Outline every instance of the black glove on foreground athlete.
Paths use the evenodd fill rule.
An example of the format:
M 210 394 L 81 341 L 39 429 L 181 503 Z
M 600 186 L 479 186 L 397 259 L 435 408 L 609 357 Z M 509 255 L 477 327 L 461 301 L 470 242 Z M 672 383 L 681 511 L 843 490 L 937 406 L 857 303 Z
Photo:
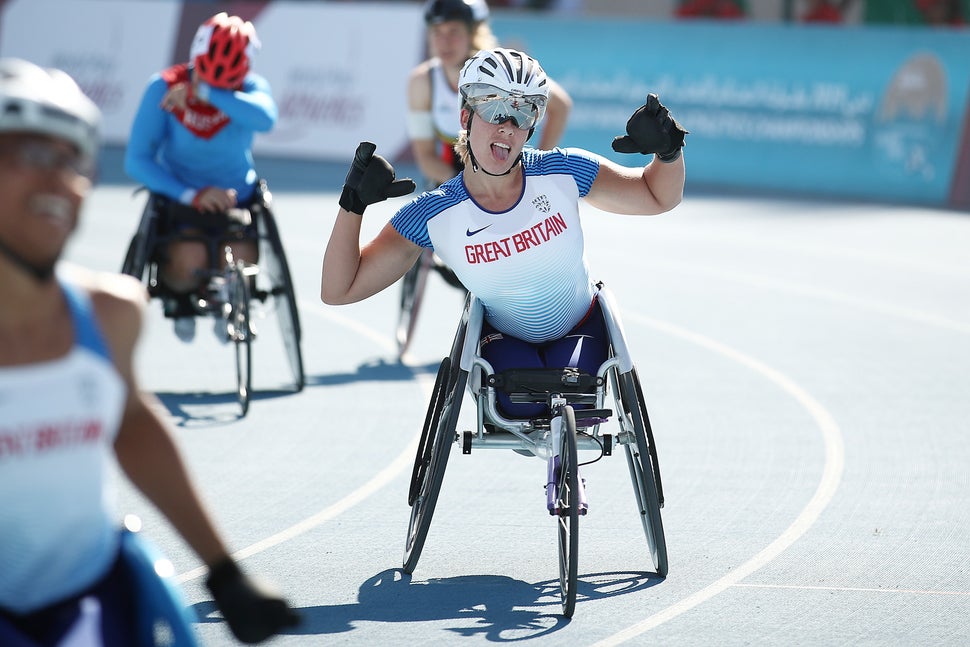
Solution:
M 366 206 L 394 197 L 403 196 L 415 191 L 415 183 L 409 178 L 395 180 L 395 171 L 389 162 L 380 155 L 375 155 L 376 145 L 370 142 L 361 142 L 357 148 L 354 159 L 346 177 L 339 201 L 340 207 L 348 211 L 363 215 Z
M 234 636 L 243 643 L 252 644 L 258 643 L 276 634 L 283 629 L 299 624 L 300 616 L 291 609 L 278 591 L 269 584 L 246 576 L 230 557 L 211 567 L 205 583 Z
M 626 129 L 627 135 L 615 137 L 612 143 L 613 150 L 620 153 L 637 153 L 648 154 L 655 153 L 662 162 L 673 162 L 680 156 L 685 136 L 688 132 L 670 115 L 668 109 L 661 104 L 656 94 L 647 95 L 645 104 L 636 110 L 627 122 Z

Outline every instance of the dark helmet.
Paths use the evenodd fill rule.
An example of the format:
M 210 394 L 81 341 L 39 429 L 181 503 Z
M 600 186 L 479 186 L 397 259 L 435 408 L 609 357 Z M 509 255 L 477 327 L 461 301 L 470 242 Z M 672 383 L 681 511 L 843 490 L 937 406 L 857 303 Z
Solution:
M 462 21 L 471 26 L 488 19 L 489 15 L 489 8 L 484 0 L 428 0 L 425 5 L 424 14 L 426 25 L 430 25 L 453 20 Z

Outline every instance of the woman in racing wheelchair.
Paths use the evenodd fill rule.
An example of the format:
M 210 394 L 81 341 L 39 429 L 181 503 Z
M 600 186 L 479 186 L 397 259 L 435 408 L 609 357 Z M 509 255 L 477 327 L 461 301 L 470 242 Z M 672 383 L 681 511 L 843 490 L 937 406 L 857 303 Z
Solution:
M 583 197 L 594 207 L 618 214 L 647 215 L 667 212 L 681 202 L 686 169 L 681 151 L 686 132 L 652 93 L 627 121 L 626 134 L 613 139 L 615 152 L 654 154 L 654 158 L 643 167 L 625 167 L 586 150 L 571 148 L 543 151 L 524 147 L 544 114 L 548 96 L 548 79 L 537 61 L 521 51 L 500 48 L 480 52 L 464 65 L 459 81 L 461 134 L 455 150 L 465 164 L 459 176 L 405 204 L 371 242 L 360 246 L 361 217 L 367 205 L 411 192 L 415 185 L 409 180 L 396 180 L 393 168 L 368 141 L 359 145 L 339 200 L 340 209 L 323 259 L 321 297 L 327 304 L 345 304 L 363 300 L 399 280 L 425 248 L 431 248 L 453 269 L 461 281 L 485 306 L 485 322 L 481 338 L 481 354 L 498 373 L 508 368 L 576 367 L 593 374 L 606 359 L 608 339 L 595 305 L 596 283 L 590 276 L 585 256 L 578 200 Z M 499 409 L 511 417 L 528 417 L 538 405 L 514 403 L 500 397 Z
M 189 61 L 167 68 L 151 77 L 134 119 L 125 158 L 125 172 L 152 192 L 150 208 L 157 207 L 176 214 L 171 225 L 181 235 L 157 255 L 161 259 L 160 276 L 164 289 L 174 297 L 166 302 L 166 315 L 175 319 L 175 333 L 185 342 L 194 338 L 196 312 L 192 305 L 192 297 L 206 287 L 199 283 L 213 261 L 205 239 L 213 237 L 232 248 L 234 259 L 255 264 L 258 251 L 253 224 L 245 225 L 242 233 L 231 215 L 260 198 L 252 151 L 254 133 L 271 131 L 279 113 L 265 78 L 249 70 L 259 43 L 252 23 L 222 12 L 206 20 L 198 29 L 190 47 Z M 224 342 L 224 331 L 216 330 Z

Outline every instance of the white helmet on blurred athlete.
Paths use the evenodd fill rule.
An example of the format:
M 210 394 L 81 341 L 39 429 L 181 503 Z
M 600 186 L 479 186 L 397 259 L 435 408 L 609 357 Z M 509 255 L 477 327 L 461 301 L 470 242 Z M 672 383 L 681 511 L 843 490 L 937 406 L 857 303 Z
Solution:
M 463 102 L 489 123 L 497 124 L 512 119 L 518 128 L 533 129 L 544 116 L 549 93 L 548 78 L 537 60 L 520 51 L 503 48 L 498 48 L 491 50 L 482 50 L 464 64 L 459 77 L 459 89 Z
M 46 69 L 24 60 L 13 58 L 2 58 L 0 62 L 0 133 L 19 132 L 40 134 L 64 139 L 72 143 L 82 155 L 94 159 L 99 146 L 99 128 L 101 113 L 95 103 L 83 93 L 75 81 L 65 72 L 55 69 Z

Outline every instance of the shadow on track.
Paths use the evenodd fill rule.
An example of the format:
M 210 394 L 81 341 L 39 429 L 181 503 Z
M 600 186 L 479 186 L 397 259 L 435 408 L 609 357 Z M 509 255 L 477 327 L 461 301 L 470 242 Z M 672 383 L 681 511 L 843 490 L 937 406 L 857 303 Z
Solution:
M 228 424 L 243 419 L 236 392 L 155 392 L 156 396 L 166 408 L 170 416 L 170 423 L 178 427 L 191 427 L 214 426 Z M 251 403 L 262 400 L 294 395 L 294 390 L 258 390 L 251 393 L 250 398 Z
M 532 639 L 564 629 L 571 622 L 557 612 L 549 613 L 546 608 L 559 609 L 559 580 L 529 583 L 504 576 L 478 575 L 415 582 L 399 569 L 388 569 L 366 580 L 360 587 L 357 604 L 307 607 L 298 610 L 302 616 L 302 624 L 285 633 L 297 635 L 339 634 L 354 631 L 356 622 L 434 622 L 461 621 L 458 625 L 444 629 L 463 637 L 481 635 L 491 642 L 512 642 Z M 601 599 L 643 590 L 664 581 L 650 572 L 609 572 L 588 574 L 580 577 L 578 585 L 578 602 Z M 214 602 L 202 602 L 192 605 L 200 623 L 220 622 Z
M 219 426 L 243 419 L 235 392 L 184 392 L 158 391 L 154 393 L 166 408 L 174 425 L 180 427 Z M 406 365 L 398 361 L 389 361 L 379 358 L 362 364 L 352 373 L 305 375 L 305 387 L 322 387 L 364 382 L 412 382 L 420 374 L 433 374 L 439 364 L 417 365 Z M 292 389 L 254 389 L 250 396 L 251 402 L 295 395 Z
M 382 358 L 378 358 L 360 365 L 354 373 L 319 374 L 306 376 L 306 386 L 326 386 L 343 385 L 362 382 L 391 382 L 395 381 L 406 382 L 413 381 L 416 374 L 429 373 L 433 376 L 438 367 L 438 362 L 427 365 L 406 365 L 397 360 L 391 361 Z

